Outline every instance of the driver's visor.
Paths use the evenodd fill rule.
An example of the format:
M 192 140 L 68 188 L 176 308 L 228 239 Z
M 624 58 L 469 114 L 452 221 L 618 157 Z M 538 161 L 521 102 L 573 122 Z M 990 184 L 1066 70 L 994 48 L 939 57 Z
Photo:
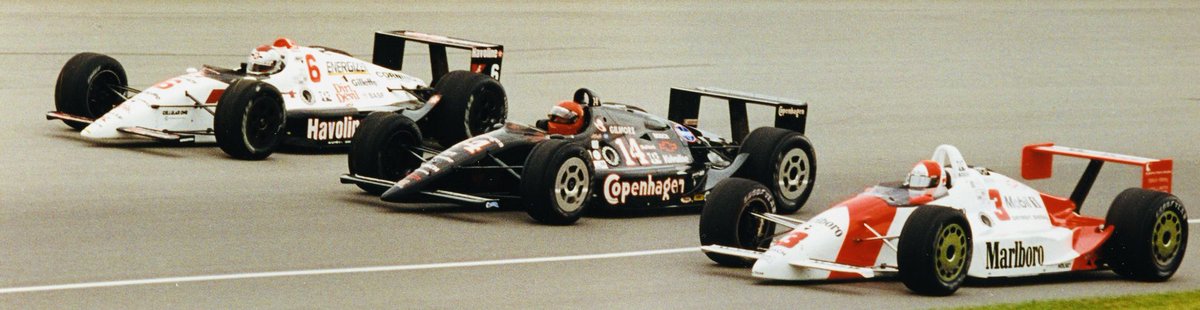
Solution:
M 578 116 L 576 113 L 565 108 L 560 106 L 554 106 L 551 111 L 548 115 L 550 122 L 569 124 L 574 123 Z
M 251 73 L 252 72 L 261 73 L 267 73 L 273 71 L 275 62 L 271 62 L 273 63 L 265 65 L 261 64 L 252 64 L 250 68 Z
M 928 188 L 934 186 L 933 181 L 928 175 L 909 174 L 905 183 L 908 187 L 913 188 Z

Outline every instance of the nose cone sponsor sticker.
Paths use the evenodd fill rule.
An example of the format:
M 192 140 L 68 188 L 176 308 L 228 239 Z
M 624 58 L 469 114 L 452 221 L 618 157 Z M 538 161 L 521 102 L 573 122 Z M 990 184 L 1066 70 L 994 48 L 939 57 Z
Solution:
M 684 126 L 679 124 L 675 124 L 674 129 L 679 135 L 681 140 L 691 143 L 696 141 L 696 136 L 689 130 Z

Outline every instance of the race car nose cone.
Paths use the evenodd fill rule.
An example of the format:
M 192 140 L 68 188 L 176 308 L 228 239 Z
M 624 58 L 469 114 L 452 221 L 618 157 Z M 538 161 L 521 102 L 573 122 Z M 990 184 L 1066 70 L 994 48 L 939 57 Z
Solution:
M 409 194 L 409 190 L 404 188 L 399 185 L 395 185 L 390 188 L 380 196 L 381 200 L 389 202 L 400 202 L 403 198 Z
M 97 121 L 85 127 L 81 132 L 81 135 L 87 138 L 96 139 L 106 139 L 117 138 L 122 135 L 117 131 L 117 127 L 105 121 Z

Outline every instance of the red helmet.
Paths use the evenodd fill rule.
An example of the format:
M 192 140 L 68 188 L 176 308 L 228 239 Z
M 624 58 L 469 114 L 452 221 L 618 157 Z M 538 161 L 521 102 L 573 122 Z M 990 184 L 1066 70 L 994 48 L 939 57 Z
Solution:
M 547 128 L 549 133 L 554 134 L 571 135 L 579 133 L 583 126 L 584 111 L 581 105 L 572 101 L 563 101 L 552 107 L 548 117 Z
M 944 174 L 943 170 L 938 162 L 931 160 L 922 160 L 916 164 L 907 177 L 905 181 L 905 186 L 915 189 L 933 188 L 939 186 Z

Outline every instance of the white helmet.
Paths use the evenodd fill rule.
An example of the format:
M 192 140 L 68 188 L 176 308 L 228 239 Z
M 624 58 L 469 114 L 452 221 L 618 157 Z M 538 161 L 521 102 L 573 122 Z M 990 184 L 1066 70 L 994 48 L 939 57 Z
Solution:
M 272 74 L 282 70 L 282 55 L 272 47 L 267 45 L 262 45 L 251 51 L 247 61 L 247 73 L 260 74 Z
M 937 162 L 932 160 L 922 160 L 916 164 L 905 179 L 904 186 L 913 189 L 922 189 L 938 187 L 945 176 L 945 172 Z

